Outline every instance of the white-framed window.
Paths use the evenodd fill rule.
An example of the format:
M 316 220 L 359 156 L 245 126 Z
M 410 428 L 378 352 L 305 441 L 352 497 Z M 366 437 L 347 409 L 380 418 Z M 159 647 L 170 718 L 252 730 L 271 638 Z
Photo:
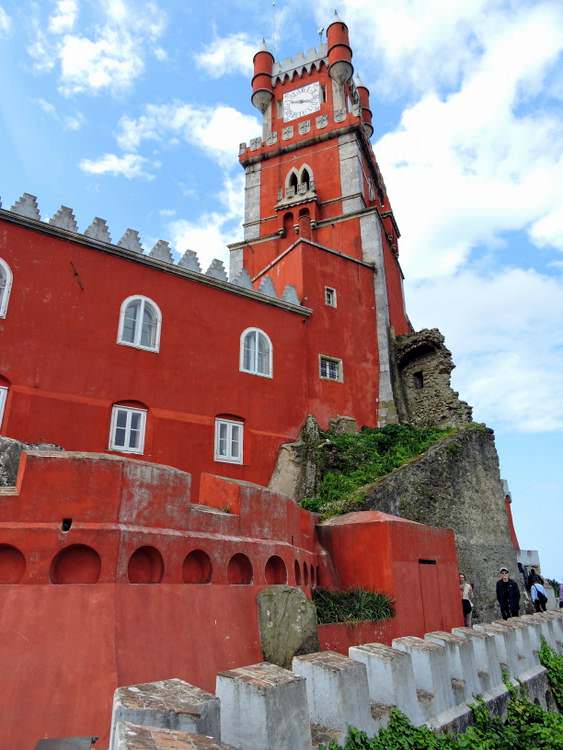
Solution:
M 147 412 L 143 409 L 123 406 L 119 405 L 114 405 L 112 409 L 109 446 L 110 450 L 114 450 L 122 452 L 140 454 L 144 452 L 146 421 Z
M 326 286 L 325 287 L 325 305 L 335 308 L 337 307 L 337 296 L 336 289 Z
M 273 349 L 271 341 L 265 332 L 259 329 L 253 328 L 248 328 L 242 332 L 240 342 L 240 371 L 271 378 L 273 371 Z
M 11 270 L 7 263 L 0 257 L 0 318 L 5 318 L 7 313 L 8 305 L 12 284 L 13 275 Z
M 3 420 L 8 393 L 8 388 L 4 386 L 0 386 L 0 430 L 2 427 Z
M 118 335 L 117 341 L 120 344 L 157 352 L 159 348 L 162 317 L 160 310 L 155 302 L 143 296 L 137 295 L 125 299 L 121 306 Z
M 215 447 L 214 456 L 216 461 L 242 464 L 243 460 L 243 449 L 244 427 L 243 423 L 218 417 L 215 422 Z
M 324 355 L 319 355 L 319 368 L 320 378 L 330 380 L 342 382 L 343 380 L 343 373 L 342 360 Z

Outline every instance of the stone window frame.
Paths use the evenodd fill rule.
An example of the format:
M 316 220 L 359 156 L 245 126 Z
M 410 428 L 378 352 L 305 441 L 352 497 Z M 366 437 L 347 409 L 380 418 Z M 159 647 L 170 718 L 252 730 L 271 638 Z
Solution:
M 264 330 L 254 327 L 248 327 L 241 333 L 240 340 L 239 369 L 242 372 L 266 378 L 273 379 L 273 347 L 271 339 Z M 245 367 L 244 359 L 245 351 L 245 342 L 247 337 L 252 334 L 256 334 L 256 339 L 255 360 L 253 364 L 250 368 Z M 258 347 L 260 336 L 264 337 L 267 343 L 268 349 L 268 372 L 261 372 L 258 368 Z
M 337 292 L 335 288 L 326 286 L 324 288 L 324 299 L 325 305 L 333 308 L 337 308 Z M 332 296 L 332 301 L 330 300 Z
M 342 359 L 323 354 L 319 354 L 319 376 L 321 380 L 325 380 L 333 382 L 344 382 L 343 363 Z M 337 373 L 337 377 L 332 377 L 330 374 L 330 364 L 336 364 L 338 368 Z M 329 374 L 323 374 L 323 363 L 327 362 L 327 367 L 326 372 Z
M 11 269 L 7 262 L 2 258 L 0 256 L 0 268 L 3 272 L 5 277 L 5 284 L 3 289 L 0 293 L 0 318 L 6 318 L 7 314 L 9 300 L 13 281 L 13 274 Z
M 215 419 L 214 456 L 214 461 L 235 464 L 243 464 L 244 450 L 244 422 L 236 420 L 219 417 Z M 232 451 L 233 435 L 235 428 L 239 430 L 238 447 L 238 455 Z M 225 453 L 221 451 L 221 429 L 224 425 L 226 429 L 225 444 L 226 449 Z
M 146 429 L 147 417 L 147 410 L 140 407 L 134 407 L 121 404 L 114 404 L 112 408 L 109 439 L 109 450 L 123 453 L 127 453 L 141 455 L 144 453 Z M 125 438 L 126 445 L 123 446 L 116 443 L 117 420 L 120 412 L 126 413 Z M 138 446 L 132 447 L 130 444 L 132 431 L 131 424 L 133 414 L 140 414 L 139 428 L 140 438 Z
M 3 420 L 4 418 L 8 395 L 8 390 L 9 390 L 7 386 L 0 386 L 0 429 L 1 431 Z
M 162 314 L 158 305 L 151 299 L 143 295 L 133 295 L 126 298 L 121 304 L 118 330 L 117 343 L 121 345 L 158 353 L 160 349 L 160 341 L 162 325 Z M 156 325 L 155 342 L 154 346 L 147 346 L 141 343 L 142 330 L 143 326 L 142 322 L 145 308 L 146 306 L 150 306 L 156 315 Z M 140 314 L 136 322 L 133 342 L 125 340 L 123 336 L 126 311 L 130 304 L 137 301 L 141 302 Z

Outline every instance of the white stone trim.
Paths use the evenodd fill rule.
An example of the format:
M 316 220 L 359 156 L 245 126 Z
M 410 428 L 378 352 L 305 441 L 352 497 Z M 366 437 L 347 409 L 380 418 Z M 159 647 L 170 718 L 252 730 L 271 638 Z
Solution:
M 0 298 L 0 318 L 6 318 L 8 306 L 13 280 L 13 275 L 11 269 L 7 263 L 7 262 L 0 258 L 0 266 L 6 277 L 6 284 Z
M 244 423 L 240 421 L 217 417 L 215 421 L 214 454 L 214 461 L 221 462 L 239 464 L 243 464 L 244 448 Z M 220 429 L 220 425 L 227 425 L 227 441 L 229 448 L 227 456 L 221 455 L 219 451 Z M 230 447 L 232 440 L 232 431 L 234 426 L 240 428 L 239 453 L 239 457 L 233 457 Z
M 117 339 L 117 343 L 121 345 L 141 349 L 152 352 L 159 353 L 160 339 L 162 323 L 162 314 L 158 305 L 151 299 L 142 295 L 132 295 L 124 300 L 121 304 Z M 157 325 L 155 339 L 155 347 L 146 346 L 140 343 L 142 332 L 142 321 L 144 309 L 147 303 L 154 308 L 157 318 Z M 123 340 L 123 329 L 126 309 L 130 303 L 136 301 L 141 301 L 141 307 L 140 313 L 135 330 L 135 341 L 131 342 Z
M 265 378 L 273 379 L 273 347 L 271 339 L 266 332 L 261 329 L 253 327 L 249 327 L 242 332 L 240 337 L 239 368 L 240 372 L 242 372 Z M 244 367 L 244 343 L 246 336 L 251 333 L 256 333 L 265 337 L 268 343 L 269 351 L 268 364 L 269 374 L 259 372 L 254 369 L 248 369 Z M 256 343 L 258 347 L 258 341 Z
M 319 371 L 319 378 L 324 381 L 344 383 L 343 363 L 342 359 L 330 355 L 322 354 L 318 354 Z M 339 374 L 338 378 L 333 378 L 322 375 L 321 364 L 323 360 L 335 363 L 337 363 L 339 367 Z
M 8 386 L 0 386 L 0 430 L 1 430 L 7 401 L 8 393 Z
M 147 410 L 140 408 L 127 406 L 119 404 L 114 404 L 112 408 L 109 441 L 109 450 L 116 451 L 122 453 L 128 453 L 140 455 L 144 453 L 146 426 Z M 115 443 L 115 434 L 117 426 L 117 419 L 119 411 L 123 411 L 127 413 L 126 436 L 127 443 L 131 430 L 130 426 L 131 420 L 130 418 L 133 413 L 140 415 L 140 425 L 139 429 L 140 435 L 140 445 L 136 448 L 120 446 Z
M 324 286 L 324 302 L 326 306 L 336 309 L 337 307 L 337 291 L 334 287 Z M 330 299 L 331 295 L 333 300 L 331 303 Z

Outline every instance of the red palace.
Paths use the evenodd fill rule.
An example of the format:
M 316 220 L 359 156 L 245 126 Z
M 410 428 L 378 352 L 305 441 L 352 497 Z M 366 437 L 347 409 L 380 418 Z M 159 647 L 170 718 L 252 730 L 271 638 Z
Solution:
M 64 206 L 48 221 L 42 220 L 35 197 L 26 193 L 9 209 L 0 209 L 0 435 L 31 445 L 50 444 L 64 450 L 23 452 L 15 486 L 0 488 L 0 664 L 1 747 L 26 750 L 40 737 L 97 734 L 107 739 L 113 689 L 118 685 L 180 676 L 210 690 L 217 670 L 261 660 L 255 601 L 259 589 L 278 582 L 302 587 L 308 596 L 316 584 L 345 588 L 354 584 L 389 592 L 397 601 L 397 615 L 388 633 L 362 632 L 364 642 L 461 625 L 453 533 L 369 512 L 316 532 L 314 516 L 268 488 L 282 445 L 296 441 L 309 414 L 324 428 L 339 415 L 371 427 L 397 421 L 391 378 L 390 337 L 412 331 L 405 309 L 398 246 L 399 231 L 370 140 L 373 131 L 369 89 L 354 80 L 347 26 L 337 16 L 328 28 L 326 44 L 279 63 L 265 47 L 255 54 L 251 101 L 263 117 L 263 136 L 240 146 L 239 161 L 246 174 L 244 238 L 230 247 L 230 275 L 217 259 L 203 272 L 192 250 L 175 263 L 168 242 L 160 241 L 146 254 L 134 229 L 114 243 L 104 220 L 97 218 L 81 234 L 71 209 Z M 321 646 L 347 650 L 354 633 L 320 628 Z M 437 564 L 420 573 L 418 558 L 436 558 Z

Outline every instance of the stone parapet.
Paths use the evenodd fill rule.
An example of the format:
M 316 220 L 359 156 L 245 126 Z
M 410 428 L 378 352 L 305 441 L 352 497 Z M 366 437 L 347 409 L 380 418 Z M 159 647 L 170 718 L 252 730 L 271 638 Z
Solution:
M 293 672 L 264 662 L 223 672 L 217 676 L 216 698 L 178 680 L 117 689 L 114 700 L 114 724 L 110 750 L 181 750 L 193 748 L 248 750 L 310 750 L 333 740 L 341 742 L 349 726 L 361 729 L 372 737 L 384 726 L 391 710 L 396 707 L 403 711 L 416 726 L 424 723 L 437 730 L 462 731 L 473 721 L 470 705 L 479 694 L 492 711 L 501 716 L 505 714 L 509 695 L 500 672 L 508 661 L 512 680 L 522 685 L 531 700 L 547 709 L 554 708 L 546 671 L 538 662 L 539 634 L 549 633 L 562 652 L 563 613 L 556 612 L 517 618 L 476 628 L 456 627 L 451 633 L 440 631 L 426 634 L 425 638 L 407 637 L 395 639 L 392 648 L 375 642 L 351 647 L 348 656 L 328 651 L 293 658 Z M 206 707 L 206 717 L 198 726 L 205 732 L 214 734 L 215 740 L 203 734 L 182 734 L 178 729 L 187 712 L 195 725 L 202 717 L 202 707 Z M 221 730 L 221 745 L 216 728 L 219 711 Z

